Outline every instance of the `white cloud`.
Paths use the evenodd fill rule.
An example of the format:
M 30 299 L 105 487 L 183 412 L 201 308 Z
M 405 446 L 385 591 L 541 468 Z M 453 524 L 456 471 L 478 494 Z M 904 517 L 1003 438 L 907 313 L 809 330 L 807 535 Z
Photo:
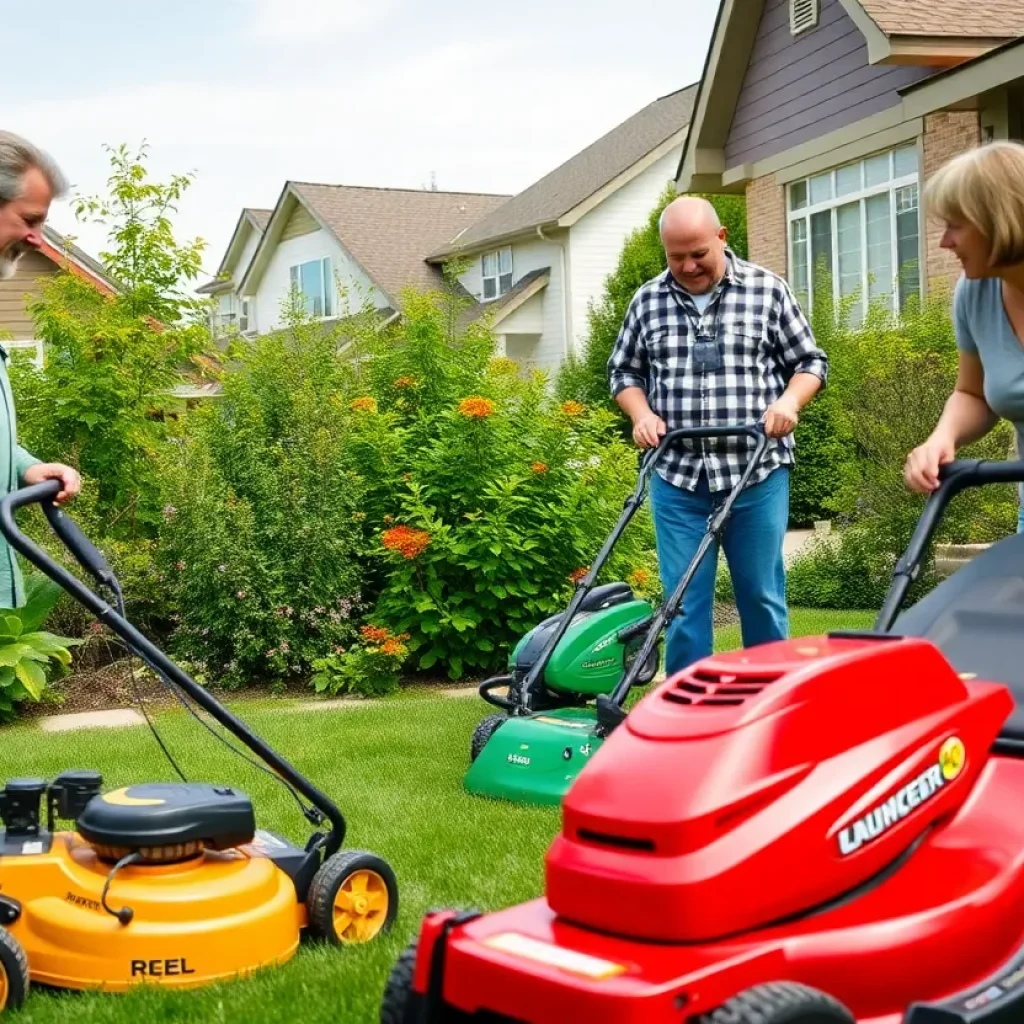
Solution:
M 5 127 L 24 133 L 54 153 L 80 192 L 103 193 L 110 166 L 101 145 L 151 143 L 150 173 L 158 179 L 194 170 L 198 175 L 175 220 L 178 238 L 206 238 L 205 271 L 215 270 L 242 206 L 272 206 L 286 179 L 413 188 L 426 185 L 435 171 L 439 188 L 512 193 L 521 190 L 660 94 L 686 83 L 685 68 L 531 59 L 525 67 L 521 40 L 467 35 L 409 57 L 351 70 L 309 61 L 299 74 L 265 73 L 260 65 L 226 81 L 184 80 L 143 82 L 130 91 L 63 94 L 59 98 L 31 100 L 12 109 Z M 95 253 L 105 244 L 105 228 L 78 227 L 66 206 L 56 206 L 50 219 L 58 230 L 75 233 L 83 247 Z M 254 9 L 298 12 L 334 9 L 328 0 L 252 0 Z

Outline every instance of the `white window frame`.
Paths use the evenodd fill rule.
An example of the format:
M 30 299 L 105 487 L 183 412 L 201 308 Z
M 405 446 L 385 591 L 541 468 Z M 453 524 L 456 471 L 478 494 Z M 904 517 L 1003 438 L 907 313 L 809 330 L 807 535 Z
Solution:
M 330 319 L 334 317 L 334 302 L 335 294 L 333 286 L 334 281 L 331 256 L 326 256 L 308 259 L 289 266 L 289 288 L 297 288 L 300 295 L 304 295 L 300 285 L 302 268 L 311 264 L 319 263 L 323 298 L 324 310 L 320 315 L 312 314 L 318 320 Z
M 244 334 L 250 330 L 250 299 L 246 297 L 239 297 L 239 303 L 238 322 L 239 332 Z
M 14 350 L 35 349 L 35 356 L 31 359 L 37 368 L 42 369 L 44 358 L 44 343 L 43 339 L 32 339 L 23 338 L 19 339 L 6 339 L 1 342 L 10 354 Z
M 514 280 L 513 255 L 511 246 L 507 246 L 490 251 L 481 255 L 481 297 L 483 302 L 495 301 L 512 289 Z M 488 275 L 485 269 L 488 258 L 494 258 L 496 273 Z M 508 258 L 508 269 L 504 274 L 501 270 L 501 258 L 505 253 Z M 487 281 L 494 282 L 494 295 L 487 295 Z M 503 279 L 507 279 L 507 283 L 503 288 Z
M 789 19 L 791 36 L 797 36 L 816 27 L 820 17 L 820 0 L 789 0 Z M 806 8 L 810 10 L 810 16 L 803 14 L 801 8 Z
M 914 144 L 875 152 L 864 157 L 791 182 L 785 186 L 787 263 L 790 283 L 795 291 L 794 272 L 795 267 L 792 224 L 803 219 L 806 225 L 807 269 L 807 313 L 813 310 L 815 265 L 813 261 L 811 219 L 815 214 L 830 212 L 832 283 L 832 300 L 837 308 L 842 299 L 839 266 L 838 209 L 855 202 L 860 204 L 861 271 L 859 311 L 863 318 L 871 301 L 867 265 L 867 199 L 886 194 L 890 195 L 890 232 L 892 280 L 892 312 L 898 315 L 900 309 L 899 266 L 897 226 L 898 213 L 896 195 L 903 188 L 916 187 L 918 191 L 918 296 L 922 294 L 924 285 L 923 250 L 925 227 L 921 214 L 921 190 L 920 157 Z M 838 172 L 850 166 L 863 165 L 882 155 L 888 156 L 889 176 L 887 181 L 838 196 L 836 192 L 836 177 Z M 816 204 L 811 203 L 810 182 L 824 174 L 831 175 L 832 198 Z M 916 158 L 914 172 L 895 177 L 896 152 L 913 148 Z M 792 190 L 803 183 L 807 191 L 807 205 L 794 210 L 792 203 Z

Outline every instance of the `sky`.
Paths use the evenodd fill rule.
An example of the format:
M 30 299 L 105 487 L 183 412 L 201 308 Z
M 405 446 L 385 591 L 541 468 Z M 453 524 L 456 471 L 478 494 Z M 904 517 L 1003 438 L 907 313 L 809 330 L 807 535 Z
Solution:
M 685 0 L 631 10 L 629 3 L 589 0 L 518 0 L 513 4 L 441 0 L 429 5 L 411 0 L 106 0 L 50 0 L 45 4 L 8 0 L 3 21 L 8 68 L 0 94 L 0 127 L 24 135 L 53 154 L 71 181 L 74 195 L 104 195 L 111 167 L 105 146 L 149 147 L 146 167 L 155 181 L 190 172 L 195 177 L 173 218 L 178 241 L 204 239 L 203 274 L 214 275 L 243 205 L 272 208 L 287 179 L 335 184 L 452 190 L 516 194 L 656 98 L 700 80 L 719 0 Z M 95 256 L 106 246 L 106 227 L 79 223 L 68 200 L 53 204 L 49 223 Z

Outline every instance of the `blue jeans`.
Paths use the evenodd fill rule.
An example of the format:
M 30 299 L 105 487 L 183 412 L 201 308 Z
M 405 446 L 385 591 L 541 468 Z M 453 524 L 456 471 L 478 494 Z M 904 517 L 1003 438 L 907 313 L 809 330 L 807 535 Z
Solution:
M 790 468 L 780 466 L 758 485 L 748 485 L 735 502 L 722 534 L 722 545 L 731 576 L 744 647 L 787 638 L 789 626 L 785 592 L 783 544 L 788 523 Z M 661 580 L 667 599 L 686 571 L 706 530 L 711 511 L 723 504 L 728 492 L 710 493 L 706 473 L 702 472 L 694 493 L 671 485 L 653 472 L 649 484 Z M 668 676 L 713 653 L 713 605 L 719 544 L 713 542 L 685 593 L 678 613 L 667 629 L 665 669 Z

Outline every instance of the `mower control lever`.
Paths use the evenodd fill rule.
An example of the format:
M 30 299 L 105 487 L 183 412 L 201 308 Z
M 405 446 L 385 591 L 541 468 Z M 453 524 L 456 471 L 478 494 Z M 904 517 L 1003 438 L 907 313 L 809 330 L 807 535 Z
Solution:
M 998 484 L 1024 483 L 1024 459 L 1008 460 L 955 460 L 939 468 L 939 487 L 929 495 L 924 509 L 909 543 L 893 572 L 893 580 L 874 625 L 875 632 L 888 632 L 896 618 L 911 586 L 919 574 L 925 554 L 941 520 L 946 507 L 954 496 L 966 488 Z

